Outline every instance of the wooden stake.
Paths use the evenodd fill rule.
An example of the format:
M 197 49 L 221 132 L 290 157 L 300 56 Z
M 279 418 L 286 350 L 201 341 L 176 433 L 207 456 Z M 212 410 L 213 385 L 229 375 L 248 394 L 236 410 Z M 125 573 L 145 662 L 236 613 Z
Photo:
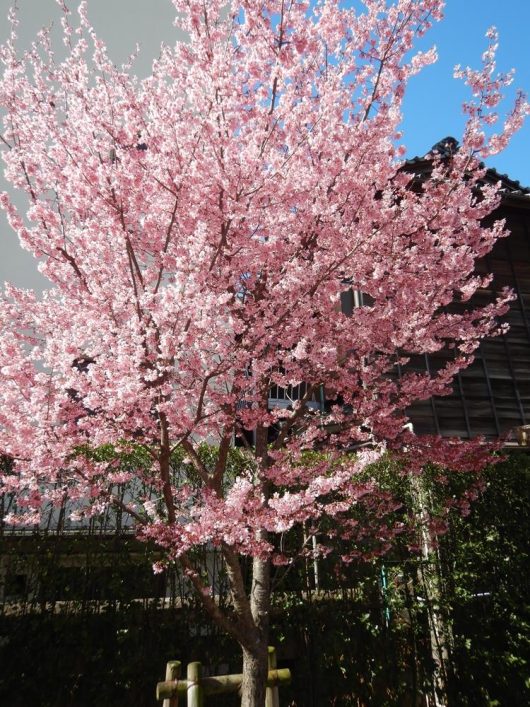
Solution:
M 193 662 L 187 665 L 187 707 L 204 707 L 204 692 L 201 685 L 202 667 L 201 662 Z
M 166 670 L 165 678 L 166 682 L 171 681 L 177 681 L 180 676 L 180 671 L 181 665 L 180 661 L 172 661 L 167 663 Z M 178 707 L 178 692 L 175 692 L 173 696 L 163 701 L 163 707 Z
M 279 707 L 279 692 L 277 684 L 274 686 L 266 688 L 266 696 L 265 707 Z M 270 645 L 268 648 L 268 669 L 269 673 L 277 669 L 277 662 L 276 649 Z

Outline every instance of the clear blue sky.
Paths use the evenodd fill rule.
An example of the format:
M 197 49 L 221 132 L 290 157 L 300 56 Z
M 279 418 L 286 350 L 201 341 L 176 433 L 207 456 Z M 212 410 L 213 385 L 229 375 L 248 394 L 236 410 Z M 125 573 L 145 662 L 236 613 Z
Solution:
M 453 67 L 458 64 L 479 68 L 481 55 L 486 46 L 485 31 L 492 25 L 496 26 L 499 33 L 498 67 L 503 73 L 515 67 L 516 73 L 513 88 L 518 87 L 530 94 L 530 0 L 447 0 L 444 21 L 435 25 L 422 42 L 422 46 L 427 47 L 436 44 L 439 56 L 437 64 L 427 68 L 411 82 L 406 97 L 404 109 L 405 116 L 404 127 L 408 156 L 420 155 L 440 139 L 448 135 L 458 138 L 462 134 L 464 119 L 461 109 L 462 101 L 469 96 L 462 82 L 452 78 Z M 506 173 L 526 186 L 530 186 L 530 117 L 523 129 L 504 152 L 492 158 L 488 163 L 502 173 Z

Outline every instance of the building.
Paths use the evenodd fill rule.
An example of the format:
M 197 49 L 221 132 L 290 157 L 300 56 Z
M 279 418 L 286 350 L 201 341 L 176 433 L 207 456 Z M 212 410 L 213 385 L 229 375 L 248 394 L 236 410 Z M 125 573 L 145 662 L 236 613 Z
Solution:
M 416 403 L 409 412 L 416 433 L 469 438 L 483 435 L 489 439 L 512 434 L 507 443 L 517 443 L 515 430 L 530 423 L 530 190 L 489 168 L 485 178 L 489 183 L 502 182 L 502 201 L 498 209 L 488 217 L 486 224 L 504 218 L 509 235 L 496 243 L 492 251 L 477 263 L 477 274 L 493 273 L 494 277 L 488 289 L 480 290 L 471 300 L 471 305 L 481 306 L 493 300 L 495 294 L 508 285 L 517 295 L 504 319 L 510 325 L 507 334 L 482 341 L 473 363 L 456 377 L 451 395 Z M 435 370 L 444 357 L 424 356 L 422 360 L 416 359 L 411 363 L 419 370 Z M 417 158 L 408 163 L 417 173 L 424 174 L 430 168 L 426 158 Z M 441 143 L 456 142 L 451 137 Z

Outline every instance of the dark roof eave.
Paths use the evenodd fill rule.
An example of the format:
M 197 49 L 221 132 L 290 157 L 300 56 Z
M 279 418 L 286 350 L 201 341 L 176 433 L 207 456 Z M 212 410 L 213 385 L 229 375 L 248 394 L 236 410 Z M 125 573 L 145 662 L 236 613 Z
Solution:
M 519 181 L 510 179 L 508 175 L 499 173 L 495 168 L 488 168 L 485 175 L 484 181 L 488 182 L 492 184 L 500 181 L 501 185 L 502 204 L 508 206 L 512 205 L 518 208 L 526 208 L 530 207 L 530 187 L 525 187 L 521 185 Z M 416 171 L 418 177 L 428 177 L 432 164 L 432 160 L 426 157 L 415 157 L 406 161 L 401 168 L 406 171 Z

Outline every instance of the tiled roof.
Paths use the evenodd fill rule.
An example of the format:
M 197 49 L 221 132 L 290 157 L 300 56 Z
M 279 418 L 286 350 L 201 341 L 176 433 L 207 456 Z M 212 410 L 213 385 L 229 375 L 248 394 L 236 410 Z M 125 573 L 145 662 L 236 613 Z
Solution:
M 405 169 L 415 168 L 424 174 L 429 171 L 431 160 L 431 153 L 436 152 L 440 153 L 445 157 L 449 157 L 454 151 L 458 149 L 458 141 L 454 138 L 449 136 L 435 144 L 427 154 L 422 157 L 417 156 L 409 159 L 405 162 Z M 506 174 L 500 173 L 494 168 L 488 166 L 485 178 L 485 180 L 491 183 L 501 181 L 503 194 L 512 198 L 522 199 L 526 202 L 530 203 L 530 187 L 525 187 L 517 180 L 513 180 Z

